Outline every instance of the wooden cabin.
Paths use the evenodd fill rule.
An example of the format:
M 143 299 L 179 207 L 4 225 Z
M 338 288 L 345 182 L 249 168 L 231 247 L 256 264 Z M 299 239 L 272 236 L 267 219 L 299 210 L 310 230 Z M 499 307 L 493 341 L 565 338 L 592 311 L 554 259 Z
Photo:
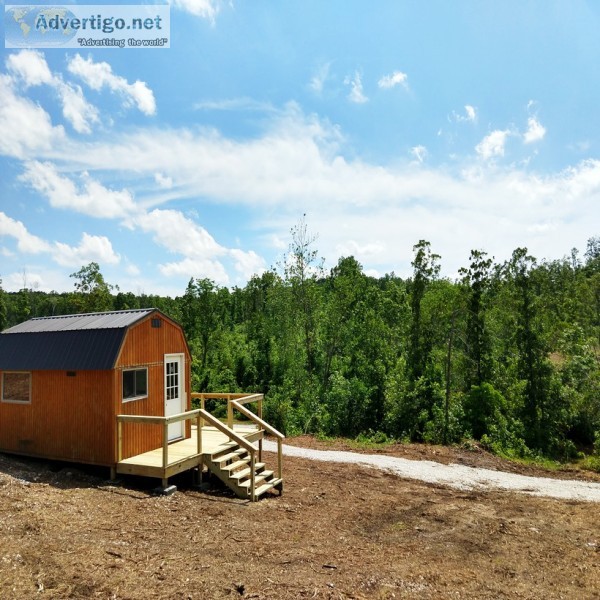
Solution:
M 190 387 L 190 353 L 181 326 L 155 308 L 30 319 L 0 333 L 0 452 L 110 467 L 112 479 L 119 473 L 159 478 L 166 490 L 169 477 L 187 470 L 210 471 L 239 496 L 254 501 L 272 489 L 282 492 L 282 434 L 262 419 L 263 395 L 238 393 L 192 394 Z M 267 469 L 262 460 L 262 440 L 267 433 L 277 440 L 277 472 Z M 227 402 L 227 424 L 222 422 L 204 408 L 207 399 Z M 250 423 L 234 423 L 234 410 Z M 197 397 L 200 407 L 191 411 L 191 396 Z M 244 404 L 257 403 L 256 412 L 250 411 Z
M 118 463 L 117 415 L 167 416 L 186 412 L 191 408 L 190 377 L 190 352 L 181 326 L 155 308 L 30 319 L 0 333 L 0 451 L 38 457 L 113 467 Z M 163 446 L 163 432 L 161 426 L 124 422 L 121 460 Z M 191 437 L 191 425 L 188 420 L 168 424 L 168 442 Z

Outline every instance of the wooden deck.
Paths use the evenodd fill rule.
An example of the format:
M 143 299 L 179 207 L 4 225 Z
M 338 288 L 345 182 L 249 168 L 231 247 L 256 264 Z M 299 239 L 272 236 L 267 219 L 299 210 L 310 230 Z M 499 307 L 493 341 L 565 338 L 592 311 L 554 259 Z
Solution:
M 166 468 L 163 463 L 163 450 L 162 446 L 154 450 L 125 459 L 117 463 L 116 472 L 120 474 L 130 474 L 161 479 L 165 488 L 168 478 L 181 472 L 201 466 L 204 462 L 204 457 L 209 457 L 234 445 L 225 434 L 211 426 L 202 426 L 202 453 L 198 455 L 197 427 L 192 425 L 192 433 L 190 438 L 170 443 L 168 447 L 168 458 Z M 253 424 L 235 424 L 233 428 L 235 432 L 249 442 L 253 442 L 262 437 L 263 433 Z

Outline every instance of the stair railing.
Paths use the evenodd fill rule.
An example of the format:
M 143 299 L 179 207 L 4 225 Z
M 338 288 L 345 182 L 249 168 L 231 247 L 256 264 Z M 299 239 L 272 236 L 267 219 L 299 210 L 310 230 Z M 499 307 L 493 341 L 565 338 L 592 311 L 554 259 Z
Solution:
M 251 484 L 250 489 L 251 501 L 256 501 L 255 492 L 256 491 L 255 480 L 256 448 L 243 437 L 237 434 L 234 430 L 223 423 L 203 408 L 199 409 L 200 418 L 206 421 L 223 433 L 230 439 L 250 453 L 250 478 Z M 200 422 L 198 430 L 198 443 L 199 451 L 202 452 L 202 427 Z
M 282 473 L 283 457 L 282 442 L 285 437 L 284 435 L 261 418 L 245 407 L 237 400 L 230 400 L 229 405 L 237 410 L 242 414 L 255 423 L 261 428 L 277 439 L 278 451 L 278 478 L 283 480 Z M 259 461 L 262 461 L 262 438 L 259 442 Z M 253 401 L 251 396 L 244 399 L 245 403 Z

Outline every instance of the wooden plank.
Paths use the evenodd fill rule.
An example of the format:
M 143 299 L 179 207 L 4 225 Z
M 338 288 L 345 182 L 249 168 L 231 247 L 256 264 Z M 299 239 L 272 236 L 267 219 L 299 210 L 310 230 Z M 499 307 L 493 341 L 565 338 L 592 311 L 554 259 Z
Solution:
M 131 474 L 145 474 L 138 471 L 146 467 L 150 470 L 163 469 L 163 460 L 164 446 L 120 461 L 117 466 L 117 471 L 121 473 L 127 472 Z M 168 445 L 168 456 L 167 469 L 187 459 L 195 459 L 200 456 L 197 450 L 197 430 L 192 428 L 192 437 Z M 203 456 L 211 456 L 221 451 L 227 451 L 232 446 L 227 436 L 214 428 L 203 428 Z M 139 469 L 134 473 L 130 471 L 124 471 L 125 467 Z M 243 437 L 249 435 L 247 431 L 236 432 Z M 197 465 L 201 462 L 199 457 Z M 157 476 L 156 474 L 146 476 Z

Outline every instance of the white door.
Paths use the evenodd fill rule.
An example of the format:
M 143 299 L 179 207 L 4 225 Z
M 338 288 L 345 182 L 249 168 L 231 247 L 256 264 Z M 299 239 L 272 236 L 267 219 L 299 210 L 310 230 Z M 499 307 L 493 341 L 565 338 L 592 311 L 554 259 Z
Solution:
M 184 360 L 184 354 L 170 354 L 165 356 L 165 416 L 170 416 L 184 412 L 186 407 L 185 402 Z M 171 441 L 184 437 L 184 421 L 168 425 L 168 440 Z

